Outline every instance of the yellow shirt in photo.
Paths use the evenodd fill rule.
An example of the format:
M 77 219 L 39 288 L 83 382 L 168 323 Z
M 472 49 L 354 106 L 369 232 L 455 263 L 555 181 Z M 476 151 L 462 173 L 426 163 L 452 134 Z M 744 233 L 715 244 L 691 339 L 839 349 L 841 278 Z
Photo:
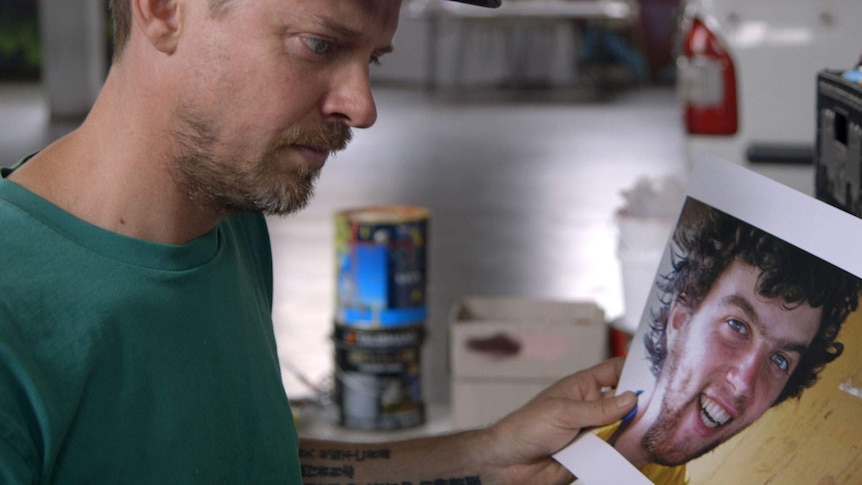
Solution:
M 639 468 L 639 471 L 656 485 L 689 485 L 689 479 L 685 465 L 673 466 L 665 466 L 651 463 Z M 596 435 L 605 441 L 608 441 L 620 427 L 622 421 L 618 421 L 609 425 L 593 430 Z

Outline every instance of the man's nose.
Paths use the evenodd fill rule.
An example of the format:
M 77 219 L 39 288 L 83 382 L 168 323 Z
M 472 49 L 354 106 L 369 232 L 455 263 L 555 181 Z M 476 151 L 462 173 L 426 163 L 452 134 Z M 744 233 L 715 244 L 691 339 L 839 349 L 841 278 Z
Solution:
M 760 370 L 763 357 L 760 352 L 750 351 L 737 356 L 728 368 L 727 375 L 727 379 L 734 391 L 737 397 L 741 399 L 748 399 L 753 393 Z
M 323 103 L 323 111 L 326 116 L 343 122 L 349 126 L 356 128 L 368 128 L 376 122 L 377 116 L 376 104 L 374 100 L 370 84 L 370 76 L 367 66 L 354 68 L 338 76 L 333 82 L 332 88 Z

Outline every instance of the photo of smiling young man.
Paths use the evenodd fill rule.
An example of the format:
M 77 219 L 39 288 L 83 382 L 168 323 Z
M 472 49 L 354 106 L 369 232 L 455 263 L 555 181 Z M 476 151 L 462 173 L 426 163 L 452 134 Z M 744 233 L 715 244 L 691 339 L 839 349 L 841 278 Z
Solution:
M 843 344 L 835 340 L 844 321 L 858 306 L 861 279 L 762 230 L 689 197 L 685 203 L 669 247 L 669 258 L 655 280 L 657 303 L 647 310 L 648 321 L 631 345 L 643 344 L 643 358 L 627 365 L 642 365 L 654 379 L 645 379 L 637 410 L 617 423 L 596 430 L 596 434 L 609 443 L 648 478 L 658 484 L 690 483 L 685 464 L 712 450 L 752 424 L 770 409 L 797 397 L 816 383 L 823 368 L 843 353 Z

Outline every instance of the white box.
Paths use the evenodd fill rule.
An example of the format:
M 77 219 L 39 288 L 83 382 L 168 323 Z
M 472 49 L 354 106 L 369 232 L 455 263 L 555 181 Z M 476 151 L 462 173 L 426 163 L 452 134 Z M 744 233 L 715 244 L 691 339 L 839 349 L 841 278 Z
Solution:
M 543 389 L 562 377 L 599 363 L 608 357 L 608 329 L 602 308 L 591 302 L 537 300 L 518 297 L 468 297 L 454 307 L 450 316 L 450 360 L 452 380 L 452 406 L 453 428 L 461 429 L 487 425 L 522 405 Z

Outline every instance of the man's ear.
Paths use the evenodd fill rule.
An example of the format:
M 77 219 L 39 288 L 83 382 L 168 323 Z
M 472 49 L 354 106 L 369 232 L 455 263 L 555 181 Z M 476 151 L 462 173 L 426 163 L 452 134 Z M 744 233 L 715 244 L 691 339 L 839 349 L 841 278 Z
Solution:
M 691 315 L 691 310 L 684 296 L 678 295 L 673 301 L 670 306 L 668 313 L 666 328 L 666 333 L 669 340 L 673 339 L 687 322 Z
M 181 17 L 180 0 L 132 0 L 132 14 L 134 18 L 134 24 L 138 25 L 145 36 L 156 49 L 167 54 L 172 54 L 176 49 L 181 31 Z

